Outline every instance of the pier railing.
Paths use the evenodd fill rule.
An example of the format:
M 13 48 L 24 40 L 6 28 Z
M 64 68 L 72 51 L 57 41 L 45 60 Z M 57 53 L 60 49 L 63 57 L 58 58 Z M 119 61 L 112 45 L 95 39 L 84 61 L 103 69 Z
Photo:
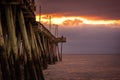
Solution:
M 34 7 L 34 0 L 1 0 L 0 3 L 0 80 L 44 80 L 44 75 L 43 77 L 42 69 L 47 69 L 49 63 L 50 64 L 54 64 L 58 61 L 61 60 L 61 53 L 59 53 L 58 48 L 58 43 L 60 42 L 64 42 L 67 40 L 63 37 L 59 38 L 57 38 L 46 29 L 42 24 L 35 21 Z

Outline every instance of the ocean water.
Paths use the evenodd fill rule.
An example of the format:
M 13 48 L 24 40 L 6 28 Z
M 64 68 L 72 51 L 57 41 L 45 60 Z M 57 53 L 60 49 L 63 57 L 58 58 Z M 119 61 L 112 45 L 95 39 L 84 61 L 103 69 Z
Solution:
M 58 63 L 54 65 L 50 65 L 47 70 L 45 70 L 43 71 L 45 76 L 45 80 L 120 80 L 120 55 L 73 55 L 69 54 L 67 55 L 63 55 L 63 60 L 62 62 L 58 62 Z

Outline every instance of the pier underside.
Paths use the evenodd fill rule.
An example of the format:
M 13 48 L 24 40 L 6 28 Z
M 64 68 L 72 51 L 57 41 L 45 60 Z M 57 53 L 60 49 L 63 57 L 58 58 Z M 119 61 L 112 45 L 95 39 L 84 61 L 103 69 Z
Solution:
M 66 42 L 66 39 L 63 37 L 57 38 L 53 35 L 40 23 L 35 21 L 35 13 L 34 15 L 35 7 L 34 0 L 1 0 L 0 3 L 0 80 L 44 80 L 44 77 L 42 71 L 43 69 L 47 69 L 49 63 L 50 64 L 55 64 L 56 62 L 61 60 L 61 54 L 58 49 L 59 49 L 58 44 L 60 42 Z

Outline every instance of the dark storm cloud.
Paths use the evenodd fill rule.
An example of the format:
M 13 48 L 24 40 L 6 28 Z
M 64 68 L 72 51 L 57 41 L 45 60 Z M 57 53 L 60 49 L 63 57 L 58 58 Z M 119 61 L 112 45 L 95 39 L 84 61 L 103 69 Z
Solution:
M 106 18 L 116 19 L 120 19 L 120 0 L 40 0 L 41 3 L 40 3 L 42 7 L 42 13 L 69 13 L 66 15 L 70 14 L 68 15 L 73 15 L 88 16 L 98 16 Z M 37 10 L 38 12 L 38 9 Z

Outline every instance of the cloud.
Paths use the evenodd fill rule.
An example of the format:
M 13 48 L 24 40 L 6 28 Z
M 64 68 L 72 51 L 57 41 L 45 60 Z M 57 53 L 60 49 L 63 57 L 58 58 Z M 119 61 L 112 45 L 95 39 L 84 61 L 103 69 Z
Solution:
M 120 53 L 120 25 L 118 24 L 119 22 L 115 24 L 106 25 L 106 24 L 93 25 L 89 24 L 80 24 L 84 22 L 83 21 L 76 19 L 74 20 L 68 19 L 63 22 L 67 26 L 59 28 L 59 35 L 63 35 L 67 37 L 67 44 L 66 42 L 63 49 L 64 51 L 64 53 L 75 53 L 94 54 L 98 53 L 102 54 L 107 53 L 105 54 L 112 53 Z M 120 20 L 120 0 L 40 0 L 40 2 L 40 4 L 38 4 L 38 2 L 39 0 L 37 0 L 37 5 L 41 5 L 41 10 L 43 14 L 61 14 L 65 16 L 84 16 L 87 18 L 89 17 L 91 21 L 92 18 L 96 21 L 101 19 L 106 20 Z M 36 13 L 39 13 L 40 10 L 38 6 Z M 60 22 L 61 18 L 60 20 L 56 20 L 54 21 Z M 79 24 L 81 25 L 77 26 L 75 25 Z M 63 26 L 61 25 L 60 25 L 58 26 Z M 74 25 L 76 26 L 73 26 Z
M 102 54 L 106 53 L 104 54 L 120 53 L 120 29 L 115 28 L 105 27 L 103 26 L 105 25 L 102 25 L 103 27 L 99 26 L 95 27 L 93 27 L 89 25 L 82 25 L 82 27 L 70 27 L 69 29 L 67 28 L 62 28 L 60 32 L 63 32 L 60 34 L 65 34 L 63 35 L 67 37 L 67 44 L 66 42 L 63 49 L 64 51 L 64 53 L 72 53 L 87 54 Z
M 108 0 L 110 1 L 106 0 L 58 0 L 60 1 L 56 0 L 41 0 L 40 3 L 42 8 L 41 8 L 42 13 L 49 13 L 47 14 L 54 13 L 63 13 L 61 14 L 65 13 L 67 15 L 71 15 L 86 16 L 97 16 L 102 17 L 108 19 L 120 19 L 120 4 L 119 6 L 120 0 Z M 39 12 L 39 7 L 37 7 L 37 12 Z
M 84 22 L 78 19 L 72 20 L 67 19 L 69 20 L 65 20 L 63 23 L 64 26 L 71 26 L 69 25 L 74 26 L 79 25 Z

